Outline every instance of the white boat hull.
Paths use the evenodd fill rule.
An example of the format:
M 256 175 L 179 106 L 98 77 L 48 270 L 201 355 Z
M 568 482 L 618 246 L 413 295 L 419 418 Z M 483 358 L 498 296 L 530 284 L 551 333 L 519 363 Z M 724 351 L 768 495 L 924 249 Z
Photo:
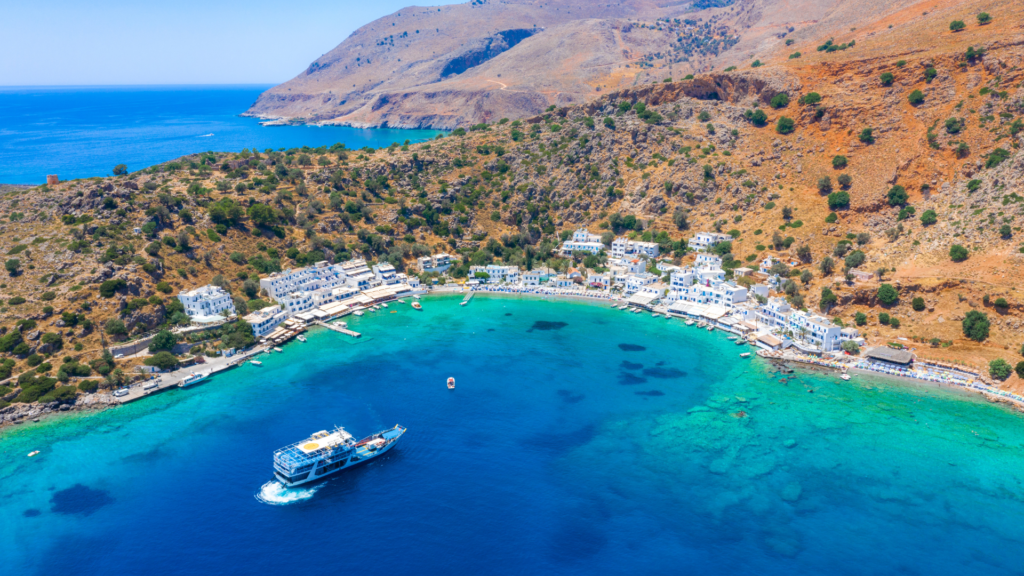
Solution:
M 378 457 L 386 453 L 396 445 L 398 440 L 405 433 L 405 429 L 401 429 L 400 433 L 395 437 L 393 441 L 389 442 L 382 447 L 372 452 L 358 449 L 348 456 L 343 466 L 331 470 L 318 475 L 316 465 L 305 479 L 289 482 L 283 477 L 281 473 L 275 470 L 274 475 L 276 480 L 287 488 L 291 488 L 323 479 L 343 470 L 362 464 Z M 394 429 L 383 432 L 386 434 L 394 430 Z

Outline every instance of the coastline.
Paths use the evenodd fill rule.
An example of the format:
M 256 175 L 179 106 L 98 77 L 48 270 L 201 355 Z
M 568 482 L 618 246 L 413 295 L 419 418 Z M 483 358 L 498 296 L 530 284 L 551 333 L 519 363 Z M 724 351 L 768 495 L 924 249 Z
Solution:
M 63 413 L 99 412 L 128 403 L 108 393 L 97 393 L 81 397 L 86 401 L 79 400 L 70 405 L 54 402 L 46 405 L 32 404 L 12 404 L 0 411 L 0 437 L 6 429 L 32 421 L 36 421 Z M 539 293 L 531 291 L 515 292 L 480 289 L 466 289 L 462 287 L 434 287 L 420 297 L 469 294 L 518 300 L 567 301 L 577 304 L 593 305 L 625 302 L 620 297 L 592 297 L 581 294 Z M 1006 405 L 1014 411 L 1024 413 L 1024 403 L 971 386 L 962 386 L 950 383 L 925 380 L 849 366 L 846 370 L 851 373 L 903 385 L 926 388 L 933 387 L 962 393 L 964 398 L 975 398 L 969 394 L 976 394 L 988 402 Z M 755 357 L 773 366 L 784 365 L 806 372 L 824 376 L 835 372 L 836 368 L 794 358 L 767 358 L 755 353 Z M 239 366 L 249 359 L 267 351 L 267 347 L 257 347 L 232 357 L 230 361 L 211 367 L 208 376 Z M 133 401 L 165 390 L 168 387 L 162 387 L 133 396 L 127 401 Z M 140 389 L 147 381 L 140 381 L 131 387 Z M 165 373 L 158 378 L 162 382 L 167 375 L 173 379 L 173 373 Z M 18 413 L 17 419 L 3 417 L 14 412 Z M 717 328 L 714 332 L 727 332 Z

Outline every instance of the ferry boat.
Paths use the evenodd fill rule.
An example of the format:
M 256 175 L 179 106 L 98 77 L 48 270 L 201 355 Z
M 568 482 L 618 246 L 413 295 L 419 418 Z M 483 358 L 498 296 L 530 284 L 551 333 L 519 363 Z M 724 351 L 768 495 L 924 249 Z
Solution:
M 199 372 L 201 373 L 192 372 L 177 385 L 181 388 L 188 387 L 206 378 L 210 374 Z
M 404 427 L 396 425 L 392 428 L 378 433 L 358 441 L 340 426 L 331 432 L 321 431 L 313 434 L 306 439 L 278 450 L 274 452 L 274 476 L 277 481 L 290 488 L 321 479 L 336 472 L 370 460 L 389 451 L 406 431 Z
M 418 303 L 420 302 L 413 302 L 412 304 L 412 308 L 416 310 L 422 310 L 422 306 Z

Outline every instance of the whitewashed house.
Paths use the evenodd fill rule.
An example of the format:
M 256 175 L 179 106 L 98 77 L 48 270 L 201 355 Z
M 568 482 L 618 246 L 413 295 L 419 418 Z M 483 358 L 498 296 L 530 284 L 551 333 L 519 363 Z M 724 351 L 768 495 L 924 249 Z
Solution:
M 231 316 L 235 315 L 236 311 L 230 294 L 218 286 L 207 285 L 193 290 L 178 293 L 177 297 L 184 307 L 186 315 L 193 319 L 199 319 L 216 315 Z
M 602 251 L 605 247 L 601 240 L 599 235 L 592 234 L 587 230 L 582 228 L 575 231 L 571 238 L 563 242 L 561 250 L 562 254 L 567 256 L 577 251 L 590 252 L 588 253 L 597 254 Z
M 273 305 L 251 313 L 244 317 L 244 320 L 252 326 L 254 337 L 259 338 L 270 332 L 279 324 L 291 316 L 286 311 L 282 310 L 280 306 Z
M 611 253 L 613 258 L 624 258 L 642 255 L 651 258 L 656 258 L 659 254 L 659 244 L 652 242 L 635 241 L 630 240 L 626 237 L 618 237 L 612 242 Z
M 448 270 L 456 259 L 448 253 L 440 253 L 432 256 L 424 256 L 417 259 L 417 267 L 422 272 L 429 273 L 433 272 L 442 273 Z
M 732 240 L 731 236 L 727 234 L 716 233 L 712 232 L 699 232 L 687 243 L 688 248 L 695 251 L 705 251 L 722 242 Z

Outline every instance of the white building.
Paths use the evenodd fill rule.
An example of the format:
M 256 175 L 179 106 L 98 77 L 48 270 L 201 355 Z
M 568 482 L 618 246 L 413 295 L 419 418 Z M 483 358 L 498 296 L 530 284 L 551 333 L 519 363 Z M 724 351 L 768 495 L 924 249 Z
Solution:
M 546 267 L 541 267 L 521 273 L 523 285 L 532 286 L 538 286 L 547 283 L 549 279 L 556 275 L 556 272 Z
M 757 322 L 773 329 L 785 329 L 789 324 L 789 318 L 792 312 L 792 308 L 786 300 L 780 297 L 769 298 L 768 303 L 759 308 L 757 315 Z
M 699 232 L 688 242 L 687 246 L 694 251 L 705 251 L 723 241 L 732 241 L 731 235 L 709 232 Z
M 384 262 L 373 265 L 372 270 L 374 277 L 383 285 L 389 285 L 396 284 L 400 282 L 399 274 L 392 264 Z
M 254 337 L 259 338 L 270 332 L 279 324 L 285 320 L 290 316 L 286 311 L 282 310 L 279 305 L 269 306 L 249 314 L 243 319 L 252 326 Z
M 816 314 L 811 314 L 801 311 L 793 311 L 789 317 L 788 328 L 794 336 L 815 346 L 825 352 L 831 352 L 839 349 L 842 341 L 842 329 L 824 317 Z
M 759 268 L 759 272 L 768 276 L 772 267 L 777 261 L 770 256 L 766 256 L 761 262 Z
M 236 311 L 231 296 L 219 286 L 207 285 L 188 291 L 179 293 L 177 297 L 184 307 L 186 313 L 190 318 L 197 319 L 216 315 L 231 316 L 235 315 Z
M 653 274 L 644 272 L 639 274 L 631 274 L 625 277 L 623 284 L 624 288 L 622 292 L 626 295 L 630 295 L 639 291 L 646 286 L 653 284 L 659 280 L 659 277 Z
M 563 255 L 569 256 L 576 251 L 582 251 L 597 254 L 602 251 L 605 247 L 601 240 L 599 235 L 591 234 L 587 229 L 579 229 L 574 232 L 572 237 L 564 242 L 561 250 Z
M 442 273 L 446 271 L 452 266 L 456 259 L 448 253 L 442 253 L 430 256 L 424 256 L 417 259 L 417 266 L 420 272 L 430 273 L 433 272 Z
M 302 291 L 312 291 L 324 289 L 332 289 L 345 283 L 346 275 L 341 264 L 330 265 L 324 260 L 311 266 L 274 273 L 267 277 L 260 279 L 260 286 L 270 297 L 278 300 L 291 293 Z
M 643 255 L 649 258 L 656 258 L 659 254 L 659 244 L 652 242 L 634 241 L 624 237 L 619 237 L 612 242 L 611 253 L 613 258 L 625 258 L 631 256 L 636 256 Z
M 508 283 L 517 284 L 520 280 L 520 274 L 518 266 L 507 266 L 492 264 L 485 266 L 470 266 L 469 276 L 474 277 L 478 273 L 483 273 L 487 274 L 486 283 Z

